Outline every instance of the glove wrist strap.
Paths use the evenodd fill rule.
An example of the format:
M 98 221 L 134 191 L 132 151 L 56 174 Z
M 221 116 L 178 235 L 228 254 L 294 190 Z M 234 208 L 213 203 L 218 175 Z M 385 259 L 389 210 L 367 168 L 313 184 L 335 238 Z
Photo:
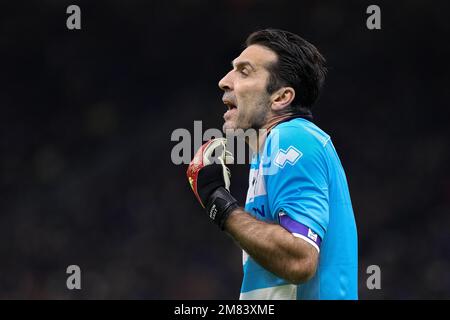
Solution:
M 219 226 L 221 230 L 224 230 L 224 225 L 226 220 L 232 211 L 238 207 L 237 200 L 223 187 L 219 187 L 212 193 L 207 204 L 206 209 L 207 213 L 212 221 Z

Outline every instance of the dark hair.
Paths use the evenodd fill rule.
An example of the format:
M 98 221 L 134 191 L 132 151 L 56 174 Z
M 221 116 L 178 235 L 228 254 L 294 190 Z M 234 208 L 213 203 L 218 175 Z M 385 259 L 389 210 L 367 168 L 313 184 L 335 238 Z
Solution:
M 325 59 L 320 53 L 317 48 L 299 36 L 290 32 L 276 29 L 264 29 L 253 33 L 246 39 L 246 46 L 255 45 L 255 44 L 263 46 L 275 52 L 278 58 L 277 61 L 268 67 L 270 74 L 267 86 L 267 90 L 269 95 L 284 86 L 291 86 L 295 91 L 296 95 L 289 111 L 298 112 L 309 111 L 317 100 L 326 75 Z

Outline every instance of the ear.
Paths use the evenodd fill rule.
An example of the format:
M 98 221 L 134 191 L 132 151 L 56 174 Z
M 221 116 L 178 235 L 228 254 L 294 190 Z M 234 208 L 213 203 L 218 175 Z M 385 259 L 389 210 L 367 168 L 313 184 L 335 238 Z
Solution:
M 272 103 L 271 108 L 275 112 L 283 110 L 283 109 L 291 104 L 295 97 L 295 90 L 291 87 L 283 87 L 278 90 L 272 94 L 271 99 Z

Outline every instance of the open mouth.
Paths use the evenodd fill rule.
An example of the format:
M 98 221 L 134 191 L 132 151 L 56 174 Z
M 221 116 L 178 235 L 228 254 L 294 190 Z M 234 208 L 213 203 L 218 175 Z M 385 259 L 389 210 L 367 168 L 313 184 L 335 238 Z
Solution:
M 236 105 L 230 101 L 226 100 L 225 99 L 224 103 L 228 109 L 229 110 L 237 109 L 237 105 Z

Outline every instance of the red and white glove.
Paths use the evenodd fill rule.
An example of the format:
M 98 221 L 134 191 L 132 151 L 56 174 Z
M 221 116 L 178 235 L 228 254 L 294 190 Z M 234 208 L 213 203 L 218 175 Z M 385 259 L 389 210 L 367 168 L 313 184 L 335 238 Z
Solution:
M 187 170 L 187 176 L 192 189 L 196 197 L 211 219 L 215 223 L 223 230 L 225 221 L 233 210 L 238 207 L 236 199 L 229 193 L 231 172 L 225 164 L 231 164 L 234 160 L 230 152 L 226 150 L 226 138 L 216 138 L 209 141 L 202 145 L 195 155 Z

